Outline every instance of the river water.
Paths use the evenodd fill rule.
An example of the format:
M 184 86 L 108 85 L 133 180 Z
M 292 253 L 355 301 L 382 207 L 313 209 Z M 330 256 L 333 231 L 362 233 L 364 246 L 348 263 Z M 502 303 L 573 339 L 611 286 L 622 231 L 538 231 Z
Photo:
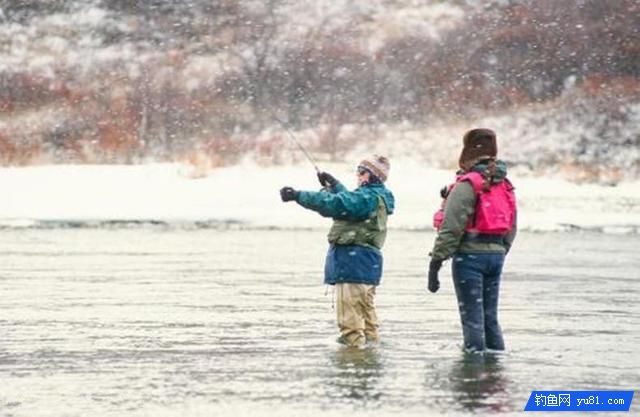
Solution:
M 430 232 L 390 231 L 385 249 L 385 276 L 377 296 L 382 342 L 378 347 L 361 350 L 346 349 L 335 343 L 337 335 L 331 290 L 321 285 L 326 236 L 322 230 L 271 230 L 191 229 L 154 226 L 129 228 L 5 229 L 0 235 L 0 416 L 117 416 L 398 415 L 520 415 L 532 390 L 635 390 L 640 384 L 640 302 L 640 236 L 580 233 L 548 234 L 520 233 L 504 271 L 500 312 L 507 345 L 506 354 L 466 355 L 461 351 L 460 327 L 448 265 L 443 270 L 441 291 L 435 295 L 426 292 L 426 254 L 434 237 Z M 636 399 L 631 413 L 640 412 Z

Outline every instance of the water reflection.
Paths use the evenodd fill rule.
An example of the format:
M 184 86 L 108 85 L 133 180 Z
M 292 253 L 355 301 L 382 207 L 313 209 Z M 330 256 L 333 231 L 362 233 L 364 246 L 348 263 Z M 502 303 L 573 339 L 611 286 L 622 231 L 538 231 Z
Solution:
M 509 409 L 508 386 L 508 380 L 505 375 L 502 361 L 504 357 L 498 354 L 488 353 L 481 354 L 463 352 L 462 357 L 453 364 L 450 374 L 451 389 L 457 405 L 471 411 L 496 412 L 502 412 Z
M 379 351 L 374 347 L 369 347 L 362 349 L 347 347 L 339 347 L 331 357 L 334 372 L 328 381 L 331 389 L 329 390 L 332 394 L 350 402 L 357 400 L 356 402 L 363 405 L 369 402 L 376 402 L 380 400 L 382 396 L 382 391 L 378 383 L 383 372 L 383 367 Z

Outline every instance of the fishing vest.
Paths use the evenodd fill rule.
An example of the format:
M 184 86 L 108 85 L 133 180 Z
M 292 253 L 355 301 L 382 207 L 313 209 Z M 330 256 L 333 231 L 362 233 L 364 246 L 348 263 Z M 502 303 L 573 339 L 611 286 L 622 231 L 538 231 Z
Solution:
M 378 196 L 378 203 L 377 208 L 366 220 L 354 222 L 343 220 L 334 220 L 333 224 L 328 234 L 328 242 L 335 245 L 357 245 L 381 249 L 385 241 L 387 229 L 387 208 L 382 197 Z
M 447 195 L 452 191 L 455 186 L 461 182 L 466 181 L 470 182 L 477 197 L 476 205 L 473 216 L 469 220 L 465 228 L 465 232 L 469 234 L 482 235 L 506 235 L 512 228 L 515 220 L 516 206 L 516 200 L 512 185 L 507 178 L 499 183 L 491 185 L 488 190 L 484 190 L 485 179 L 479 172 L 470 172 L 465 174 L 458 176 L 455 183 L 449 186 Z M 435 228 L 439 230 L 444 219 L 444 208 L 446 201 L 446 197 L 440 209 L 434 214 L 433 223 Z

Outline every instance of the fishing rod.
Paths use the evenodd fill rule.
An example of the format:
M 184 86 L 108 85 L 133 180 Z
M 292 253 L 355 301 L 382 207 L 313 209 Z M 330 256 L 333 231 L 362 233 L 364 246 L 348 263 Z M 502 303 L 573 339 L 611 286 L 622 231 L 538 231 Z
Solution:
M 317 173 L 321 172 L 318 167 L 315 161 L 306 150 L 300 143 L 293 134 L 284 122 L 274 115 L 272 113 L 272 117 L 278 122 L 279 122 L 284 129 L 288 134 L 288 135 L 297 146 L 301 150 L 305 156 L 315 169 Z

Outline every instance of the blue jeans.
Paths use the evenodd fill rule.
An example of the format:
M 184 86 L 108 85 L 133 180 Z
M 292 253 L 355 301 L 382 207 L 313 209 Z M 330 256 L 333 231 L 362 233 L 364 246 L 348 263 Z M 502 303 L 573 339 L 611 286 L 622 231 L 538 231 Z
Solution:
M 501 350 L 505 348 L 501 329 L 498 322 L 498 304 L 500 279 L 505 255 L 498 253 L 478 253 L 474 254 L 458 253 L 453 256 L 452 273 L 457 298 L 463 333 L 465 348 L 471 350 L 482 351 L 486 349 Z

